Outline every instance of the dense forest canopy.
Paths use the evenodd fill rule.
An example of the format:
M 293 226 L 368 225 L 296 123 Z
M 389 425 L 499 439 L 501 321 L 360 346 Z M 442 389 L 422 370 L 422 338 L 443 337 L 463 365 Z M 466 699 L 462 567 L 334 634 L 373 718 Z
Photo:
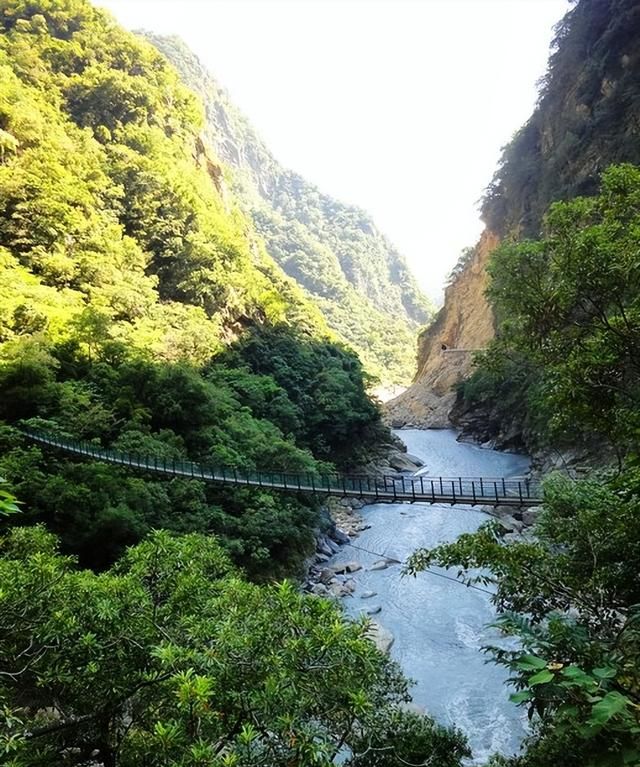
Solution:
M 152 528 L 216 532 L 236 560 L 257 576 L 295 570 L 310 547 L 319 512 L 316 503 L 262 493 L 222 492 L 194 483 L 127 476 L 117 468 L 79 463 L 50 455 L 28 446 L 9 425 L 26 418 L 68 435 L 130 450 L 236 466 L 315 471 L 332 466 L 351 468 L 367 459 L 369 449 L 387 438 L 376 409 L 365 393 L 367 378 L 355 353 L 333 341 L 319 312 L 267 254 L 262 240 L 224 182 L 222 169 L 202 141 L 203 110 L 196 97 L 181 84 L 175 70 L 151 45 L 120 28 L 108 15 L 79 0 L 38 2 L 4 2 L 0 43 L 0 124 L 3 149 L 0 165 L 0 413 L 5 425 L 1 432 L 0 474 L 9 480 L 26 505 L 26 520 L 44 522 L 60 536 L 64 552 L 78 554 L 82 563 L 103 568 Z

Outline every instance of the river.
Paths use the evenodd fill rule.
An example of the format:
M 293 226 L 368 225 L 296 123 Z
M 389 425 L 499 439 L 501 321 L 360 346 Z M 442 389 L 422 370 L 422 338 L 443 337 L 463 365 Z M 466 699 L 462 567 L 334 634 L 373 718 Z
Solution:
M 383 555 L 403 562 L 416 548 L 454 540 L 462 533 L 475 530 L 488 516 L 471 507 L 418 504 L 384 504 L 366 505 L 361 512 L 365 522 L 372 526 L 352 542 L 377 554 L 369 554 L 347 545 L 333 558 L 331 563 L 356 559 L 364 568 L 352 575 L 357 585 L 354 595 L 343 600 L 346 611 L 353 616 L 379 605 L 382 609 L 374 618 L 395 636 L 390 655 L 399 662 L 407 676 L 416 681 L 412 691 L 414 701 L 442 724 L 455 724 L 467 734 L 473 753 L 473 762 L 481 762 L 493 752 L 515 753 L 525 733 L 523 712 L 508 701 L 509 689 L 505 686 L 506 670 L 488 662 L 481 646 L 499 641 L 499 633 L 487 627 L 495 615 L 488 595 L 429 573 L 422 573 L 415 578 L 402 575 L 399 565 L 375 572 L 367 569 Z M 517 476 L 526 473 L 530 462 L 525 456 L 501 453 L 456 441 L 454 430 L 420 430 L 406 429 L 395 432 L 407 445 L 408 452 L 422 459 L 426 466 L 418 472 L 433 476 Z M 363 599 L 362 594 L 368 591 L 376 592 L 375 596 Z

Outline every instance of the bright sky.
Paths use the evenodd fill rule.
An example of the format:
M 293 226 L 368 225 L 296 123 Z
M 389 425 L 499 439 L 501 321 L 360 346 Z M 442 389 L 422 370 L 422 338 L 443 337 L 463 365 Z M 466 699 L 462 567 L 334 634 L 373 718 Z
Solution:
M 179 35 L 190 45 L 252 122 L 278 159 L 331 195 L 364 208 L 405 255 L 424 290 L 433 297 L 439 294 L 444 280 L 463 247 L 474 244 L 481 229 L 476 203 L 493 175 L 501 148 L 530 114 L 535 101 L 537 79 L 544 74 L 553 26 L 569 8 L 568 0 L 98 0 L 126 26 Z

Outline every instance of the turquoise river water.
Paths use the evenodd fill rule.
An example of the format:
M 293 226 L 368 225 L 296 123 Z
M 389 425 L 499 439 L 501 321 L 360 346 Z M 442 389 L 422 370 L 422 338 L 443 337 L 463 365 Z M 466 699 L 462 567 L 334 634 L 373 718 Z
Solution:
M 414 702 L 443 724 L 455 724 L 466 733 L 473 751 L 473 763 L 482 762 L 491 752 L 516 753 L 525 733 L 524 712 L 510 703 L 505 670 L 487 661 L 482 646 L 500 641 L 499 634 L 488 626 L 496 615 L 488 595 L 428 573 L 422 573 L 415 578 L 401 575 L 401 566 L 393 565 L 384 570 L 369 571 L 368 567 L 381 558 L 378 553 L 403 561 L 417 548 L 453 540 L 462 533 L 474 531 L 488 516 L 471 507 L 384 503 L 365 506 L 361 512 L 365 522 L 372 526 L 352 542 L 357 546 L 377 552 L 372 555 L 345 545 L 331 563 L 348 560 L 359 561 L 364 568 L 352 575 L 357 585 L 355 593 L 343 600 L 346 611 L 353 616 L 376 605 L 383 609 L 373 618 L 395 635 L 391 655 L 416 683 L 412 690 Z M 433 476 L 521 476 L 528 470 L 529 462 L 526 456 L 502 453 L 459 442 L 453 430 L 418 430 L 408 429 L 395 432 L 405 443 L 409 452 L 423 460 L 426 466 L 417 473 Z M 365 591 L 375 591 L 375 596 L 365 599 L 360 598 Z

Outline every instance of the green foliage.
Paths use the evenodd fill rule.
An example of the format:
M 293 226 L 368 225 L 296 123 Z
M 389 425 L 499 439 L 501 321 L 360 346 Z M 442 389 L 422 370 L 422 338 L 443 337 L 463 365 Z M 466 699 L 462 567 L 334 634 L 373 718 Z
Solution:
M 19 513 L 20 509 L 14 496 L 8 491 L 1 486 L 6 484 L 6 481 L 0 477 L 0 517 L 7 516 Z
M 552 202 L 597 193 L 599 175 L 609 164 L 626 162 L 640 164 L 640 148 L 636 135 L 640 115 L 639 58 L 637 52 L 637 30 L 640 23 L 640 9 L 634 0 L 579 0 L 558 24 L 546 76 L 542 79 L 538 105 L 532 116 L 504 150 L 500 166 L 484 198 L 481 214 L 490 230 L 498 234 L 538 237 L 544 214 Z
M 396 666 L 366 639 L 367 623 L 345 623 L 337 606 L 328 601 L 300 595 L 291 583 L 256 588 L 240 579 L 214 538 L 195 535 L 174 538 L 159 532 L 126 553 L 117 567 L 101 575 L 76 569 L 72 560 L 57 554 L 55 539 L 41 528 L 17 529 L 0 541 L 0 625 L 2 723 L 0 743 L 4 763 L 16 767 L 34 767 L 46 764 L 81 765 L 89 759 L 113 767 L 230 767 L 303 764 L 328 767 L 341 749 L 354 750 L 349 765 L 401 765 L 407 753 L 422 762 L 437 754 L 440 764 L 457 767 L 467 748 L 458 732 L 438 727 L 429 719 L 402 712 L 400 705 L 407 700 L 407 687 Z M 371 739 L 372 749 L 381 749 L 379 762 L 369 753 L 361 759 L 352 747 Z M 378 733 L 381 721 L 400 723 L 397 732 Z
M 630 470 L 612 480 L 572 482 L 560 477 L 546 483 L 544 509 L 535 528 L 535 541 L 504 545 L 493 523 L 451 544 L 415 552 L 408 567 L 413 573 L 431 565 L 458 567 L 471 582 L 492 583 L 496 588 L 495 602 L 500 612 L 497 625 L 504 633 L 519 638 L 519 649 L 490 648 L 496 660 L 510 668 L 517 691 L 511 699 L 528 708 L 535 729 L 524 756 L 503 762 L 519 767 L 545 767 L 555 760 L 570 766 L 636 764 L 640 756 L 640 629 L 638 569 L 640 565 L 640 501 L 637 471 Z
M 320 313 L 275 263 L 223 179 L 223 172 L 200 138 L 203 108 L 153 46 L 120 28 L 109 16 L 83 0 L 30 2 L 11 0 L 3 4 L 0 56 L 0 421 L 10 424 L 26 419 L 62 434 L 129 451 L 253 469 L 307 471 L 350 465 L 367 457 L 366 443 L 387 435 L 364 391 L 367 382 L 355 354 L 331 341 Z M 0 467 L 25 504 L 24 519 L 44 523 L 60 537 L 63 551 L 78 556 L 82 565 L 103 570 L 152 529 L 217 532 L 223 545 L 252 576 L 262 578 L 296 571 L 310 550 L 319 515 L 316 502 L 266 493 L 222 491 L 196 483 L 132 476 L 117 467 L 83 463 L 28 447 L 14 432 L 1 429 Z
M 282 168 L 246 119 L 230 101 L 228 96 L 179 38 L 144 34 L 176 66 L 186 84 L 201 97 L 206 109 L 205 134 L 222 159 L 234 169 L 232 182 L 241 204 L 266 242 L 268 252 L 290 277 L 296 280 L 322 312 L 329 326 L 345 341 L 356 350 L 370 372 L 386 382 L 407 383 L 414 373 L 414 338 L 416 330 L 430 318 L 434 310 L 421 293 L 400 254 L 375 227 L 368 215 L 362 211 L 332 199 L 294 173 Z
M 505 411 L 507 402 L 539 439 L 572 443 L 595 434 L 606 439 L 622 453 L 637 441 L 640 407 L 638 382 L 640 343 L 640 272 L 637 253 L 640 242 L 640 170 L 631 165 L 613 166 L 603 174 L 600 195 L 553 205 L 546 218 L 544 240 L 502 244 L 494 253 L 489 267 L 491 278 L 489 294 L 499 322 L 499 337 L 461 393 L 469 400 L 502 402 L 497 407 Z
M 234 361 L 246 364 L 252 373 L 269 376 L 293 405 L 294 411 L 284 411 L 285 419 L 280 425 L 283 429 L 290 423 L 295 440 L 322 459 L 335 462 L 343 469 L 352 469 L 366 459 L 368 447 L 386 439 L 386 430 L 381 424 L 377 410 L 365 393 L 367 378 L 358 359 L 347 349 L 317 341 L 302 339 L 281 328 L 275 328 L 248 335 L 227 353 L 220 358 L 224 365 Z M 291 412 L 295 413 L 295 421 L 291 422 Z
M 211 176 L 216 169 L 200 140 L 201 109 L 192 94 L 180 85 L 176 73 L 154 48 L 121 29 L 102 12 L 79 0 L 59 5 L 15 2 L 5 3 L 0 51 L 0 128 L 15 139 L 15 151 L 5 151 L 0 169 L 0 292 L 8 298 L 0 314 L 0 340 L 11 340 L 40 330 L 56 342 L 85 329 L 90 339 L 106 337 L 153 351 L 156 356 L 170 361 L 185 356 L 202 361 L 221 348 L 221 335 L 240 321 L 287 321 L 321 329 L 320 317 L 269 259 L 250 224 Z M 64 17 L 69 23 L 59 35 L 57 19 Z

